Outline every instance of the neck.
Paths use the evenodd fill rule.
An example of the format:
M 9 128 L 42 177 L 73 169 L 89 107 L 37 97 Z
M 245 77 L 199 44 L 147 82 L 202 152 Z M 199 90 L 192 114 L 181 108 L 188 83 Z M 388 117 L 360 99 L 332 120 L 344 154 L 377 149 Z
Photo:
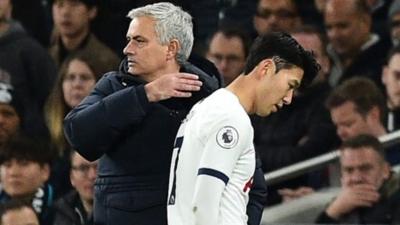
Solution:
M 378 124 L 374 130 L 372 130 L 372 135 L 376 137 L 379 137 L 383 135 L 387 134 L 387 132 L 384 126 L 380 123 L 379 126 Z
M 253 99 L 255 99 L 254 97 L 254 93 L 255 93 L 252 88 L 247 88 L 250 87 L 254 87 L 254 83 L 252 83 L 252 79 L 249 75 L 243 76 L 245 75 L 241 75 L 238 77 L 226 87 L 226 88 L 238 97 L 240 103 L 245 110 L 248 114 L 252 114 L 255 112 Z
M 180 68 L 179 64 L 175 61 L 174 62 L 170 61 L 172 62 L 168 62 L 166 66 L 152 73 L 139 75 L 141 78 L 148 82 L 151 82 L 159 78 L 164 75 L 174 73 L 178 73 L 180 69 Z
M 79 46 L 87 36 L 89 34 L 89 30 L 84 30 L 86 31 L 82 32 L 81 33 L 74 36 L 62 36 L 61 34 L 61 39 L 64 46 L 67 50 L 71 51 L 77 49 Z
M 93 200 L 89 201 L 91 200 L 84 200 L 82 199 L 83 206 L 87 214 L 87 215 L 91 215 L 93 210 Z

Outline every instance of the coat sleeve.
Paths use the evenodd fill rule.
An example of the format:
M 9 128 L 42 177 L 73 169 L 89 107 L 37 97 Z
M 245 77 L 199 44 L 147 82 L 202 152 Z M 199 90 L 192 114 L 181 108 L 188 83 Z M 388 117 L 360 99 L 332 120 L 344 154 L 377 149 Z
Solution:
M 112 150 L 113 146 L 117 144 L 122 138 L 128 129 L 134 129 L 143 119 L 150 104 L 147 99 L 143 85 L 136 86 L 124 87 L 116 78 L 115 73 L 105 74 L 96 85 L 92 93 L 88 96 L 75 108 L 67 115 L 64 121 L 64 130 L 67 139 L 73 148 L 79 152 L 82 156 L 91 161 L 96 160 L 106 153 Z
M 264 174 L 261 167 L 261 161 L 257 154 L 256 162 L 256 166 L 253 181 L 253 185 L 249 193 L 249 201 L 247 207 L 248 225 L 259 225 L 261 221 L 263 210 L 266 203 L 267 197 L 267 187 L 266 182 L 264 178 Z

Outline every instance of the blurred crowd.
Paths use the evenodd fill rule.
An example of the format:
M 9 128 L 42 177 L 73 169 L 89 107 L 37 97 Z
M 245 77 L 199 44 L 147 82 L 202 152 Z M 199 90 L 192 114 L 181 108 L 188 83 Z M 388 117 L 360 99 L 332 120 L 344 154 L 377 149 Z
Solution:
M 400 223 L 400 219 L 393 216 L 400 213 L 392 210 L 400 207 L 400 185 L 398 175 L 391 171 L 391 166 L 400 163 L 400 153 L 398 145 L 381 151 L 375 139 L 400 128 L 400 27 L 400 0 L 212 0 L 192 1 L 176 0 L 171 2 L 190 12 L 194 19 L 195 44 L 192 57 L 204 57 L 214 63 L 226 86 L 242 72 L 254 37 L 273 31 L 283 31 L 289 33 L 305 48 L 313 51 L 322 69 L 308 89 L 297 91 L 292 104 L 266 118 L 253 116 L 252 121 L 255 132 L 255 149 L 261 160 L 264 174 L 339 148 L 343 190 L 318 219 L 320 223 L 354 222 L 354 210 L 365 207 L 379 207 L 374 213 L 363 213 L 364 222 L 374 215 L 378 218 L 391 216 L 387 223 Z M 64 137 L 63 118 L 88 95 L 103 74 L 119 69 L 126 40 L 126 29 L 130 22 L 126 15 L 132 8 L 159 1 L 151 0 L 0 0 L 0 224 L 6 224 L 11 212 L 19 212 L 25 218 L 32 216 L 33 224 L 92 224 L 93 192 L 97 162 L 89 162 L 72 149 Z M 329 167 L 268 187 L 267 206 L 290 201 L 331 185 Z M 361 148 L 361 151 L 346 151 Z

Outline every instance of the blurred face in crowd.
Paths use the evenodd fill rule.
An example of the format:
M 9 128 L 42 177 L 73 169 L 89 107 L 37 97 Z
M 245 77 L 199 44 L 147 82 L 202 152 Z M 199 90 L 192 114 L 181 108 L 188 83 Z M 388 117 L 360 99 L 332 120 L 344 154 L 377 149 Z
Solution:
M 78 153 L 74 152 L 71 159 L 71 165 L 72 167 L 70 175 L 70 179 L 72 186 L 76 189 L 80 196 L 83 201 L 92 203 L 94 196 L 94 185 L 95 179 L 97 175 L 97 162 L 90 162 L 86 160 L 81 156 Z
M 219 32 L 212 38 L 207 55 L 207 58 L 215 64 L 220 74 L 224 77 L 225 85 L 227 85 L 233 81 L 243 70 L 245 63 L 245 51 L 243 43 L 240 37 L 236 36 L 226 37 L 223 33 Z
M 169 46 L 161 44 L 155 30 L 155 21 L 150 17 L 145 16 L 134 18 L 131 22 L 126 36 L 127 38 L 127 44 L 123 51 L 128 59 L 128 71 L 130 74 L 137 75 L 149 82 L 164 74 L 167 67 L 168 61 L 175 60 L 175 55 L 169 51 Z
M 20 160 L 13 159 L 6 161 L 0 166 L 1 172 L 1 177 L 2 187 L 9 196 L 15 197 L 19 197 L 28 196 L 34 194 L 37 190 L 40 187 L 48 180 L 50 171 L 48 165 L 41 165 L 36 162 L 25 160 Z
M 370 147 L 359 147 L 361 148 L 356 150 L 348 148 L 341 150 L 340 159 L 342 176 L 341 179 L 342 185 L 345 187 L 351 187 L 355 185 L 362 184 L 368 184 L 372 185 L 378 189 L 382 186 L 383 181 L 389 178 L 390 170 L 389 166 L 379 154 L 374 150 Z
M 372 120 L 376 119 L 371 112 L 365 116 L 361 115 L 357 110 L 356 112 L 356 107 L 354 103 L 349 100 L 341 105 L 334 108 L 330 109 L 331 118 L 336 127 L 337 133 L 340 138 L 343 141 L 356 136 L 360 134 L 372 134 L 371 128 Z
M 90 25 L 90 21 L 96 17 L 97 11 L 96 7 L 89 8 L 82 2 L 78 0 L 55 0 L 52 7 L 53 19 L 55 27 L 62 37 L 66 37 L 71 38 L 79 37 L 83 34 L 88 33 Z
M 329 72 L 330 68 L 330 64 L 329 59 L 324 49 L 327 46 L 324 46 L 321 40 L 317 34 L 311 33 L 295 33 L 291 35 L 304 49 L 308 50 L 313 51 L 316 61 L 320 64 L 321 68 L 318 75 L 315 79 L 315 81 L 321 81 L 326 80 L 326 76 Z
M 400 54 L 396 54 L 391 57 L 391 58 L 388 63 L 388 65 L 384 67 L 383 72 L 382 81 L 386 88 L 386 93 L 388 98 L 388 104 L 389 108 L 394 109 L 400 108 Z
M 256 14 L 254 18 L 254 25 L 256 30 L 259 35 L 264 34 L 271 31 L 285 31 L 287 32 L 295 28 L 301 24 L 301 21 L 299 17 L 295 6 L 292 0 L 259 0 Z
M 39 225 L 39 222 L 37 217 L 35 213 L 32 208 L 26 207 L 22 207 L 24 208 L 15 209 L 7 211 L 2 217 L 1 220 L 1 225 Z
M 354 0 L 331 0 L 327 2 L 324 16 L 327 35 L 334 50 L 342 57 L 349 57 L 353 56 L 359 52 L 362 45 L 368 40 L 370 32 L 371 19 L 369 15 L 365 13 L 358 12 L 354 5 Z
M 0 0 L 0 23 L 4 22 L 10 19 L 11 17 L 11 13 L 12 9 L 11 0 Z
M 266 116 L 272 113 L 277 111 L 285 105 L 289 105 L 292 100 L 294 90 L 299 86 L 303 77 L 303 71 L 300 67 L 295 67 L 288 69 L 280 69 L 277 74 L 275 71 L 275 63 L 271 60 L 267 67 L 267 72 L 260 71 L 266 75 L 261 76 L 255 87 L 256 93 L 255 114 L 262 116 Z
M 17 133 L 18 129 L 20 125 L 20 119 L 14 107 L 8 104 L 2 103 L 0 103 L 0 145 L 4 143 L 12 136 Z
M 76 106 L 88 95 L 95 85 L 96 81 L 95 76 L 93 72 L 86 63 L 82 61 L 77 59 L 72 59 L 68 65 L 66 73 L 62 82 L 62 87 L 65 101 L 68 106 L 72 108 Z
M 400 13 L 396 13 L 398 14 L 394 14 L 392 18 L 390 18 L 390 32 L 393 44 L 396 45 L 400 43 Z

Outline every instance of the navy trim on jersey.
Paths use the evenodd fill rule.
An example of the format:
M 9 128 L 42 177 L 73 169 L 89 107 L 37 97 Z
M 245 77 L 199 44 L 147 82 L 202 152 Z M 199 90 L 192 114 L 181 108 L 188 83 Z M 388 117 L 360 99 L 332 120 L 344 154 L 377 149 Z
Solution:
M 227 176 L 223 173 L 219 171 L 213 169 L 207 168 L 200 168 L 198 171 L 198 175 L 207 175 L 212 176 L 221 180 L 227 185 L 228 181 L 229 181 L 229 177 Z

